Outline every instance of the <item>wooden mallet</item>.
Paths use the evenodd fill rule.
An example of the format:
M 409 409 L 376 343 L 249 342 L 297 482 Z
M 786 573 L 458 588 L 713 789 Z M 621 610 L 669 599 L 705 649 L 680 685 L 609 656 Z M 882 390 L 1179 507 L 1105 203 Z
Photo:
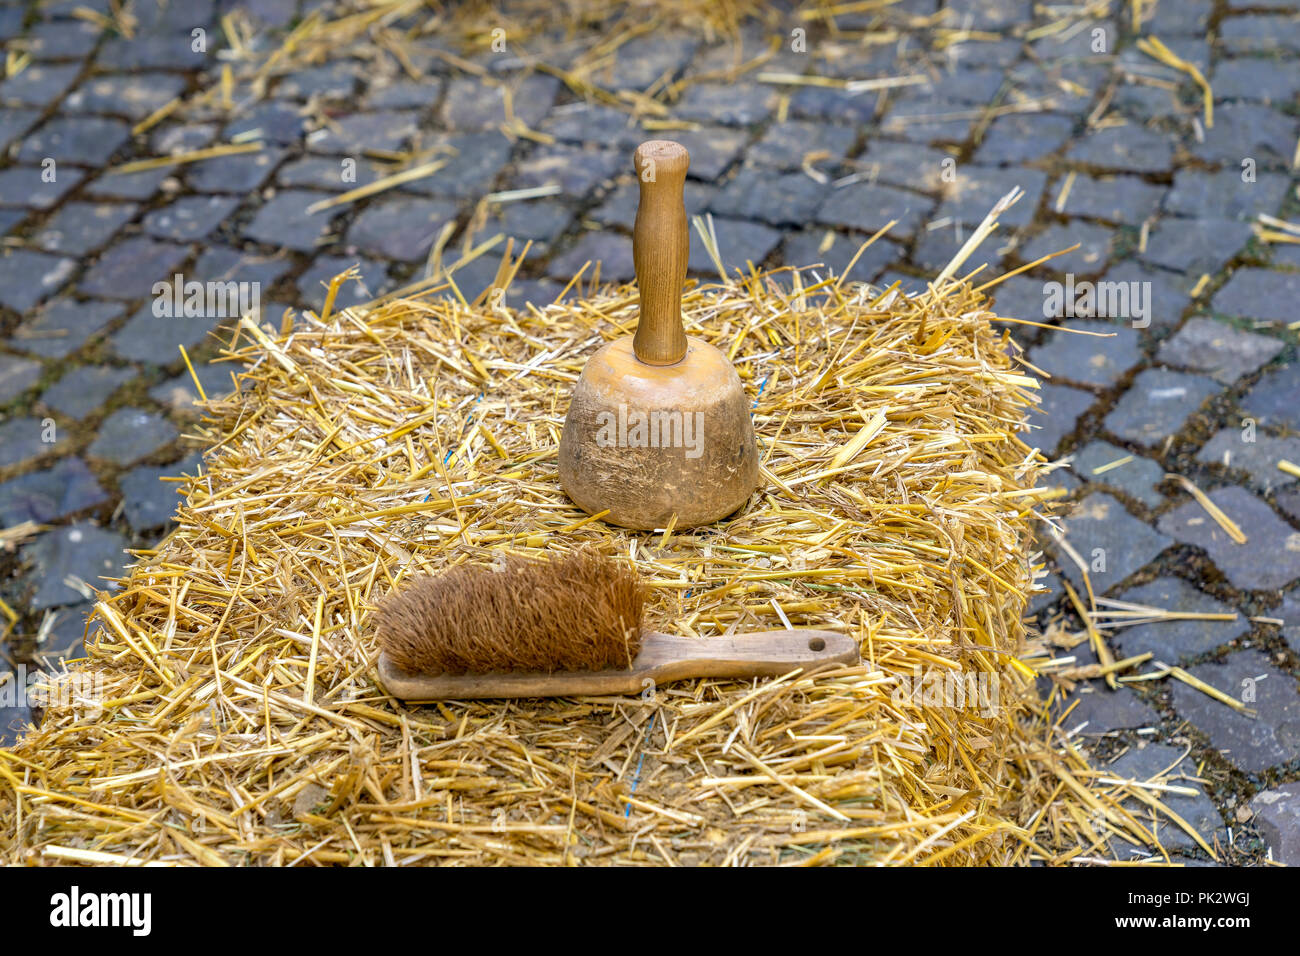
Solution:
M 641 299 L 636 335 L 612 341 L 590 357 L 575 388 L 559 447 L 559 476 L 564 490 L 577 505 L 592 515 L 608 510 L 605 521 L 633 529 L 665 528 L 676 515 L 675 528 L 699 526 L 728 516 L 745 502 L 758 484 L 757 450 L 748 401 L 734 368 L 720 350 L 684 332 L 681 316 L 681 295 L 687 269 L 690 242 L 682 193 L 690 155 L 679 143 L 654 140 L 639 145 L 633 158 L 641 189 L 633 239 L 634 266 Z

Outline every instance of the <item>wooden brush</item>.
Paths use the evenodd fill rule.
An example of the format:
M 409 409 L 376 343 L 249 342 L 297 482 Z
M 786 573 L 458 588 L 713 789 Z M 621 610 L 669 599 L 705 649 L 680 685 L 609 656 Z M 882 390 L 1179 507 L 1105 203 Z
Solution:
M 860 650 L 853 638 L 831 631 L 799 629 L 756 632 L 723 637 L 691 638 L 642 630 L 643 592 L 634 568 L 585 548 L 551 560 L 508 558 L 499 566 L 463 565 L 437 575 L 417 578 L 382 601 L 375 614 L 380 647 L 379 680 L 392 696 L 407 700 L 422 700 L 635 694 L 652 685 L 690 678 L 745 678 L 779 676 L 795 669 L 858 663 Z

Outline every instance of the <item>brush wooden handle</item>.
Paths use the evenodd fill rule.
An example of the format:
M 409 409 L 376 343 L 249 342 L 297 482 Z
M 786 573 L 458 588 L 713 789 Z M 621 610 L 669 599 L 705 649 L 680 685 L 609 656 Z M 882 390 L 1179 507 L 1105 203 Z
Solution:
M 683 146 L 672 141 L 652 140 L 639 145 L 634 156 L 634 164 L 640 185 L 639 203 L 634 226 L 633 251 L 634 265 L 640 296 L 640 311 L 633 349 L 639 361 L 653 365 L 673 365 L 686 355 L 687 343 L 681 320 L 681 296 L 689 258 L 689 236 L 683 198 L 684 183 L 689 164 L 689 154 Z
M 806 671 L 837 664 L 852 665 L 859 663 L 859 645 L 853 637 L 835 632 L 807 629 L 791 629 L 739 634 L 734 636 L 697 639 L 651 632 L 644 634 L 641 650 L 628 670 L 615 671 L 444 675 L 413 674 L 397 669 L 382 652 L 378 664 L 379 679 L 389 694 L 400 699 L 416 701 L 640 694 L 645 688 L 681 679 L 700 678 L 744 679 L 781 676 L 801 667 Z

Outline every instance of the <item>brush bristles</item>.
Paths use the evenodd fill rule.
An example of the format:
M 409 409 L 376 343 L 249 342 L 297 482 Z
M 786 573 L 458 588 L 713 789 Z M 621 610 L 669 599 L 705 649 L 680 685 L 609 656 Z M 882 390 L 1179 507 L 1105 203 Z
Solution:
M 643 593 L 634 568 L 585 548 L 548 561 L 506 557 L 503 566 L 461 565 L 434 576 L 419 577 L 384 599 L 375 613 L 379 643 L 394 664 L 410 673 L 439 674 L 621 670 L 629 668 L 640 648 Z

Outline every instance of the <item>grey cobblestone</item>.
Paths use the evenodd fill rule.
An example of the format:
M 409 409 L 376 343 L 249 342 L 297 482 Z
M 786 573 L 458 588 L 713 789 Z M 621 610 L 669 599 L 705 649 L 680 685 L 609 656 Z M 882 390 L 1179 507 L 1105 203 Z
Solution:
M 789 114 L 798 119 L 827 121 L 836 120 L 852 126 L 868 125 L 874 120 L 878 104 L 877 96 L 853 94 L 841 89 L 814 87 L 800 87 L 791 94 Z
M 46 174 L 49 166 L 24 166 L 16 165 L 0 171 L 0 204 L 8 206 L 20 206 L 32 209 L 45 209 L 53 207 L 70 191 L 76 188 L 85 175 L 78 170 L 54 168 L 54 179 L 50 180 Z
M 995 297 L 994 311 L 1000 315 L 1041 322 L 1050 317 L 1047 313 L 1051 311 L 1044 282 L 1038 279 L 1032 279 L 1022 275 L 1009 278 L 991 290 Z
M 25 44 L 35 60 L 55 60 L 82 59 L 93 50 L 103 31 L 98 25 L 87 22 L 68 23 L 53 21 L 36 23 L 25 35 Z
M 119 533 L 82 521 L 46 532 L 23 549 L 23 555 L 38 571 L 36 590 L 28 604 L 36 611 L 85 601 L 89 595 L 76 582 L 102 590 L 113 589 L 102 579 L 121 576 L 127 565 L 125 550 L 127 542 Z
M 0 404 L 6 403 L 24 392 L 36 382 L 43 368 L 39 362 L 14 356 L 0 354 Z
M 1058 253 L 1078 243 L 1078 248 L 1050 260 L 1045 266 L 1058 276 L 1067 272 L 1077 275 L 1089 275 L 1101 272 L 1109 260 L 1114 236 L 1112 231 L 1102 226 L 1086 222 L 1075 221 L 1067 225 L 1053 224 L 1017 250 L 1020 257 L 1028 262 L 1053 253 Z
M 154 314 L 152 302 L 141 307 L 110 339 L 110 349 L 119 359 L 162 366 L 170 365 L 180 361 L 179 345 L 192 348 L 202 342 L 216 324 L 216 320 L 205 316 L 160 316 Z
M 185 247 L 143 236 L 133 236 L 109 248 L 85 274 L 78 286 L 79 291 L 86 295 L 112 299 L 133 300 L 149 295 L 156 282 L 172 275 L 176 268 L 189 254 L 189 250 Z
M 1236 485 L 1209 491 L 1208 497 L 1238 525 L 1248 540 L 1249 546 L 1237 543 L 1194 501 L 1189 501 L 1159 518 L 1158 527 L 1162 532 L 1187 543 L 1203 548 L 1214 563 L 1236 587 L 1247 590 L 1281 588 L 1300 576 L 1300 534 L 1282 521 L 1263 501 Z M 1260 553 L 1270 555 L 1269 561 L 1257 560 Z
M 1265 434 L 1251 435 L 1248 442 L 1242 430 L 1229 428 L 1217 432 L 1198 454 L 1198 460 L 1248 472 L 1253 484 L 1265 491 L 1293 483 L 1297 480 L 1276 467 L 1279 460 L 1300 461 L 1300 437 L 1276 437 Z
M 1188 293 L 1194 280 L 1158 269 L 1150 268 L 1127 258 L 1106 272 L 1099 281 L 1126 283 L 1141 283 L 1139 287 L 1147 290 L 1151 307 L 1150 327 L 1153 331 L 1177 326 L 1192 298 Z
M 276 182 L 283 187 L 307 187 L 341 192 L 366 186 L 379 179 L 380 175 L 371 164 L 364 160 L 356 161 L 349 158 L 306 156 L 300 159 L 288 161 L 276 172 Z
M 1150 508 L 1159 508 L 1166 500 L 1156 488 L 1164 479 L 1165 471 L 1156 462 L 1104 441 L 1095 441 L 1080 449 L 1074 456 L 1073 466 L 1074 472 L 1090 484 L 1103 484 L 1120 490 Z
M 1166 192 L 1163 187 L 1150 184 L 1137 176 L 1123 175 L 1095 178 L 1079 174 L 1072 183 L 1062 210 L 1066 215 L 1092 218 L 1130 225 L 1139 225 L 1154 213 Z
M 852 271 L 846 272 L 848 265 L 858 253 L 860 245 L 870 237 L 862 233 L 847 236 L 824 230 L 811 229 L 787 235 L 782 250 L 782 259 L 786 265 L 805 266 L 822 263 L 836 276 L 844 276 L 850 281 L 872 281 L 885 268 L 903 258 L 903 252 L 886 239 L 879 239 L 866 249 L 853 265 Z M 829 234 L 831 241 L 829 248 L 824 247 Z
M 331 209 L 309 214 L 307 209 L 328 198 L 318 193 L 302 190 L 287 190 L 278 193 L 263 205 L 244 232 L 251 238 L 265 244 L 305 252 L 313 251 L 328 225 L 332 216 Z
M 233 281 L 258 283 L 262 288 L 268 288 L 291 268 L 285 252 L 281 251 L 268 255 L 242 251 L 223 246 L 209 244 L 199 256 L 192 269 L 193 277 L 198 280 L 226 282 Z
M 1163 117 L 1186 112 L 1186 108 L 1180 104 L 1174 87 L 1179 78 L 1170 70 L 1157 67 L 1153 72 L 1161 74 L 1161 79 L 1170 84 L 1170 88 L 1158 88 L 1129 82 L 1119 86 L 1112 99 L 1113 108 L 1126 119 L 1137 123 L 1146 124 Z M 1135 61 L 1130 61 L 1129 67 L 1150 70 L 1149 60 L 1139 66 Z
M 1150 231 L 1146 247 L 1140 254 L 1143 261 L 1177 272 L 1194 275 L 1216 272 L 1234 257 L 1252 235 L 1249 223 L 1230 220 L 1201 219 L 1191 220 L 1170 218 L 1164 220 Z
M 1117 631 L 1113 641 L 1122 656 L 1128 657 L 1150 652 L 1159 660 L 1169 664 L 1179 664 L 1237 639 L 1250 631 L 1250 622 L 1239 613 L 1234 621 L 1186 620 L 1157 621 L 1124 628 Z M 1181 612 L 1208 614 L 1231 614 L 1234 609 L 1199 591 L 1180 578 L 1163 577 L 1119 594 L 1122 600 L 1161 609 L 1176 609 Z
M 346 282 L 340 287 L 336 300 L 336 308 L 343 308 L 365 302 L 394 288 L 383 263 L 363 257 L 353 256 L 319 256 L 309 269 L 298 278 L 297 287 L 304 302 L 314 309 L 320 309 L 323 304 L 328 283 L 336 276 L 356 264 L 360 269 L 360 280 Z
M 183 173 L 190 188 L 203 192 L 246 194 L 261 187 L 269 178 L 277 165 L 285 155 L 284 151 L 271 147 L 255 152 L 224 156 L 205 160 L 187 166 Z
M 75 256 L 83 256 L 98 249 L 124 225 L 134 218 L 138 207 L 133 204 L 75 202 L 65 202 L 36 235 L 34 242 L 46 251 Z
M 565 232 L 573 220 L 575 214 L 572 206 L 559 200 L 538 199 L 500 204 L 488 210 L 490 227 L 517 239 L 534 241 L 531 257 L 544 257 L 549 251 L 549 244 Z
M 1300 695 L 1297 691 L 1295 678 L 1274 668 L 1265 655 L 1256 650 L 1244 650 L 1230 655 L 1222 662 L 1205 663 L 1188 669 L 1191 674 L 1256 711 L 1254 718 L 1239 712 L 1181 682 L 1174 685 L 1172 691 L 1175 708 L 1207 736 L 1211 744 L 1247 773 L 1259 773 L 1278 765 L 1286 764 L 1300 757 Z
M 149 213 L 143 220 L 143 231 L 159 238 L 182 242 L 204 238 L 232 213 L 239 203 L 237 198 L 214 196 L 194 196 L 181 198 L 166 206 Z
M 41 115 L 40 110 L 34 109 L 25 109 L 7 106 L 0 113 L 0 147 L 6 147 L 18 136 L 28 130 L 34 125 Z
M 211 146 L 216 139 L 218 131 L 216 125 L 211 123 L 171 124 L 165 123 L 148 133 L 151 151 L 157 154 L 181 154 Z
M 1296 400 L 1300 392 L 1300 365 L 1294 364 L 1268 371 L 1242 400 L 1241 405 L 1248 415 L 1256 416 L 1260 424 L 1284 426 L 1300 432 L 1300 403 Z
M 905 239 L 912 236 L 926 218 L 934 202 L 921 195 L 887 186 L 867 183 L 854 183 L 830 194 L 816 213 L 816 220 L 822 223 L 850 228 L 873 234 L 893 219 L 898 223 L 890 230 L 890 234 Z
M 769 170 L 760 170 L 753 167 L 741 169 L 737 175 L 710 203 L 711 210 L 717 214 L 762 221 L 774 226 L 793 226 L 807 222 L 815 215 L 827 194 L 829 187 L 819 183 L 800 172 L 774 174 Z
M 611 107 L 591 103 L 575 102 L 556 107 L 540 125 L 541 131 L 561 142 L 602 144 L 625 152 L 636 147 L 642 139 L 642 131 L 631 122 L 627 114 Z
M 762 263 L 781 241 L 781 233 L 771 228 L 743 220 L 714 216 L 713 227 L 718 240 L 718 248 L 721 259 L 729 274 L 733 274 L 736 268 L 746 271 L 745 262 Z M 716 269 L 703 244 L 698 242 L 693 244 L 688 262 L 689 270 L 700 273 L 716 274 Z
M 257 130 L 262 140 L 282 146 L 296 144 L 306 131 L 306 120 L 297 105 L 288 101 L 271 100 L 256 104 L 241 112 L 238 117 L 227 124 L 221 131 L 221 136 L 228 141 Z
M 406 81 L 394 83 L 380 87 L 372 86 L 365 100 L 366 106 L 376 109 L 417 109 L 426 107 L 438 101 L 441 96 L 442 85 L 435 78 L 430 81 Z M 291 117 L 294 115 L 287 110 L 280 115 L 271 117 L 271 121 L 281 127 L 281 141 L 292 142 L 296 140 L 297 134 L 291 134 L 293 127 Z M 297 125 L 301 130 L 301 120 Z
M 66 65 L 36 64 L 0 84 L 0 102 L 7 106 L 44 107 L 67 91 L 75 82 L 81 71 L 80 65 Z
M 677 109 L 678 114 L 688 119 L 710 121 L 732 126 L 749 126 L 763 121 L 772 115 L 776 105 L 777 93 L 771 86 L 752 84 L 733 85 L 729 84 L 697 84 L 690 87 Z
M 945 174 L 956 171 L 955 158 L 950 152 L 941 149 L 884 140 L 871 140 L 867 145 L 865 154 L 853 162 L 858 174 L 871 183 L 879 183 L 937 195 L 945 191 L 951 179 L 945 179 Z
M 562 281 L 574 276 L 587 261 L 601 260 L 601 275 L 611 280 L 629 280 L 635 276 L 631 239 L 618 233 L 606 232 L 587 232 L 572 247 L 553 258 L 547 274 Z
M 1209 79 L 1216 98 L 1222 100 L 1257 100 L 1269 103 L 1284 103 L 1292 99 L 1300 90 L 1300 76 L 1293 70 L 1279 70 L 1274 62 L 1251 58 L 1223 59 L 1218 63 Z
M 1092 492 L 1074 505 L 1064 519 L 1067 539 L 1089 566 L 1090 579 L 1097 594 L 1106 592 L 1149 563 L 1173 542 L 1171 537 L 1153 530 L 1148 525 L 1131 515 L 1117 499 L 1102 492 Z M 1067 558 L 1060 563 L 1061 571 L 1078 589 L 1082 589 L 1082 573 L 1077 565 Z
M 0 303 L 19 312 L 29 310 L 59 290 L 72 275 L 76 265 L 75 260 L 23 249 L 15 249 L 0 258 Z
M 12 231 L 14 227 L 28 217 L 26 211 L 19 209 L 12 209 L 0 208 L 0 236 Z
M 116 390 L 136 375 L 132 370 L 110 366 L 81 366 L 71 370 L 42 393 L 40 400 L 44 405 L 69 418 L 76 419 L 84 418 L 102 406 Z
M 1266 173 L 1258 174 L 1254 181 L 1243 181 L 1243 170 L 1237 168 L 1210 173 L 1199 170 L 1183 169 L 1176 173 L 1173 186 L 1165 198 L 1164 207 L 1166 211 L 1177 215 L 1197 218 L 1226 219 L 1253 221 L 1259 213 L 1275 213 L 1282 201 L 1288 184 L 1285 176 Z
M 184 417 L 194 417 L 198 411 L 193 405 L 200 397 L 189 372 L 185 371 L 149 390 L 150 398 L 171 410 L 174 414 Z M 233 391 L 234 387 L 231 377 L 232 372 L 237 374 L 242 370 L 239 365 L 227 362 L 209 364 L 195 363 L 195 372 L 207 398 L 219 398 Z
M 81 512 L 110 500 L 108 495 L 79 457 L 60 458 L 51 468 L 27 473 L 0 484 L 0 522 L 9 527 L 25 521 L 43 523 L 53 522 Z
M 127 407 L 112 412 L 101 425 L 96 438 L 87 449 L 87 455 L 123 466 L 129 465 L 155 452 L 175 439 L 179 433 L 168 421 L 153 413 L 139 409 Z
M 1078 692 L 1066 698 L 1062 703 L 1062 710 L 1077 701 L 1077 705 L 1070 712 L 1063 725 L 1067 732 L 1090 736 L 1110 734 L 1115 731 L 1151 727 L 1159 724 L 1160 714 L 1126 688 L 1112 691 L 1090 683 L 1081 686 Z
M 1157 30 L 1163 35 L 1189 34 L 1204 39 L 1213 9 L 1212 0 L 1184 0 L 1178 4 L 1167 4 L 1154 10 L 1155 17 L 1151 24 L 1152 28 Z
M 1202 376 L 1160 369 L 1148 369 L 1139 373 L 1128 390 L 1104 420 L 1104 426 L 1117 436 L 1148 446 L 1154 446 L 1179 430 L 1190 416 L 1211 396 L 1217 394 L 1220 388 L 1213 380 Z
M 1266 321 L 1286 322 L 1294 320 L 1295 313 L 1293 303 L 1300 298 L 1300 274 L 1252 268 L 1244 268 L 1236 271 L 1212 299 L 1212 308 L 1227 315 Z
M 119 480 L 126 520 L 134 531 L 141 532 L 163 526 L 170 520 L 182 500 L 179 494 L 182 484 L 163 480 L 178 476 L 197 474 L 202 461 L 198 454 L 162 467 L 140 466 L 123 475 Z
M 1204 141 L 1190 144 L 1190 152 L 1203 161 L 1239 167 L 1244 158 L 1254 159 L 1259 169 L 1287 169 L 1290 164 L 1300 124 L 1283 113 L 1261 104 L 1251 103 L 1228 103 L 1215 111 L 1215 126 L 1204 133 Z
M 39 164 L 48 157 L 61 162 L 94 166 L 102 164 L 129 138 L 129 126 L 125 123 L 114 119 L 86 117 L 54 117 L 24 138 L 16 154 L 19 161 Z
M 1004 115 L 993 121 L 974 156 L 975 162 L 986 165 L 1018 164 L 1039 159 L 1055 151 L 1071 137 L 1075 120 L 1067 116 L 1048 113 Z
M 46 442 L 41 439 L 50 432 L 38 419 L 26 416 L 0 421 L 0 468 L 27 463 L 66 450 L 66 436 L 57 428 L 53 429 L 54 442 Z
M 1156 357 L 1163 363 L 1209 373 L 1218 382 L 1229 384 L 1263 366 L 1283 349 L 1285 343 L 1278 339 L 1242 331 L 1233 327 L 1207 318 L 1193 317 L 1172 337 L 1162 344 Z
M 95 198 L 148 200 L 157 193 L 162 184 L 169 176 L 171 171 L 167 169 L 152 169 L 137 172 L 102 175 L 87 184 L 86 191 Z
M 357 247 L 363 254 L 379 256 L 400 261 L 424 262 L 442 226 L 456 218 L 458 205 L 448 200 L 408 198 L 370 205 L 354 222 L 347 234 L 347 244 Z
M 362 69 L 361 64 L 345 60 L 294 71 L 280 78 L 274 90 L 275 96 L 299 99 L 307 99 L 312 96 L 318 96 L 328 100 L 345 100 L 355 92 Z
M 627 167 L 627 157 L 608 150 L 596 150 L 565 145 L 542 146 L 530 157 L 520 162 L 511 181 L 512 188 L 526 188 L 559 185 L 565 198 L 581 200 Z
M 1261 16 L 1225 18 L 1217 30 L 1222 48 L 1231 53 L 1263 53 L 1284 50 L 1300 53 L 1300 39 L 1297 35 L 1295 18 L 1283 15 L 1259 15 Z
M 1093 132 L 1077 141 L 1066 153 L 1067 159 L 1091 167 L 1121 172 L 1155 173 L 1169 170 L 1173 164 L 1174 149 L 1170 139 L 1149 130 L 1130 125 L 1121 127 L 1110 127 Z
M 403 190 L 420 194 L 458 198 L 468 195 L 475 196 L 488 192 L 497 176 L 506 165 L 511 151 L 509 142 L 496 133 L 472 133 L 463 135 L 445 135 L 437 137 L 429 144 L 430 148 L 440 151 L 439 156 L 448 162 L 434 176 L 407 184 Z
M 1182 754 L 1183 750 L 1175 746 L 1148 743 L 1128 750 L 1111 763 L 1102 765 L 1102 769 L 1113 778 L 1146 781 L 1159 774 L 1165 774 L 1169 782 L 1198 791 L 1195 796 L 1174 793 L 1162 794 L 1162 802 L 1197 831 L 1210 844 L 1226 842 L 1227 833 L 1219 813 L 1198 782 L 1195 762 Z M 1155 814 L 1136 798 L 1130 798 L 1121 804 L 1137 817 L 1166 850 L 1193 850 L 1197 844 L 1187 832 L 1164 816 Z M 1111 844 L 1120 860 L 1149 856 L 1154 848 L 1134 846 L 1114 837 Z
M 174 74 L 157 72 L 135 72 L 128 74 L 101 75 L 89 79 L 68 95 L 63 106 L 73 113 L 104 114 L 127 117 L 137 121 L 146 117 L 177 96 L 185 86 L 183 78 Z
M 77 302 L 67 298 L 59 298 L 48 303 L 28 321 L 18 327 L 12 341 L 13 347 L 34 354 L 52 358 L 61 358 L 77 350 L 85 342 L 124 313 L 124 306 L 118 303 L 98 301 Z
M 1300 866 L 1300 781 L 1280 786 L 1257 794 L 1252 800 L 1250 806 L 1256 815 L 1256 824 L 1269 848 L 1272 859 L 1287 866 Z
M 841 161 L 846 157 L 855 140 L 854 132 L 850 128 L 793 120 L 770 125 L 764 134 L 747 152 L 747 159 L 752 163 L 788 170 L 799 169 L 808 153 L 821 153 L 826 155 L 826 161 L 833 163 Z
M 307 136 L 308 147 L 312 152 L 338 155 L 359 156 L 363 150 L 397 151 L 407 144 L 416 132 L 419 116 L 417 112 L 406 110 L 356 114 L 338 119 L 328 127 Z
M 1064 324 L 1064 328 L 1075 331 L 1049 332 L 1043 343 L 1029 354 L 1030 362 L 1053 377 L 1086 385 L 1103 386 L 1112 385 L 1142 360 L 1137 331 L 1132 328 L 1099 321 L 1071 320 Z
M 937 217 L 951 217 L 969 226 L 978 226 L 993 206 L 1016 186 L 1024 191 L 1023 197 L 998 218 L 1006 229 L 1027 226 L 1033 218 L 1039 198 L 1046 184 L 1046 175 L 1034 169 L 1013 169 L 981 167 L 966 165 L 958 168 L 955 179 L 936 213 Z
M 1043 384 L 1039 392 L 1039 414 L 1029 413 L 1029 423 L 1037 427 L 1027 435 L 1026 440 L 1030 446 L 1041 448 L 1049 457 L 1057 447 L 1063 437 L 1075 429 L 1077 418 L 1095 404 L 1096 398 L 1091 393 L 1061 385 Z
M 596 72 L 593 78 L 598 82 L 608 83 L 612 89 L 645 89 L 662 75 L 675 73 L 683 68 L 693 56 L 698 44 L 697 38 L 686 31 L 671 31 L 634 38 L 623 47 L 626 56 L 612 59 L 604 70 Z

